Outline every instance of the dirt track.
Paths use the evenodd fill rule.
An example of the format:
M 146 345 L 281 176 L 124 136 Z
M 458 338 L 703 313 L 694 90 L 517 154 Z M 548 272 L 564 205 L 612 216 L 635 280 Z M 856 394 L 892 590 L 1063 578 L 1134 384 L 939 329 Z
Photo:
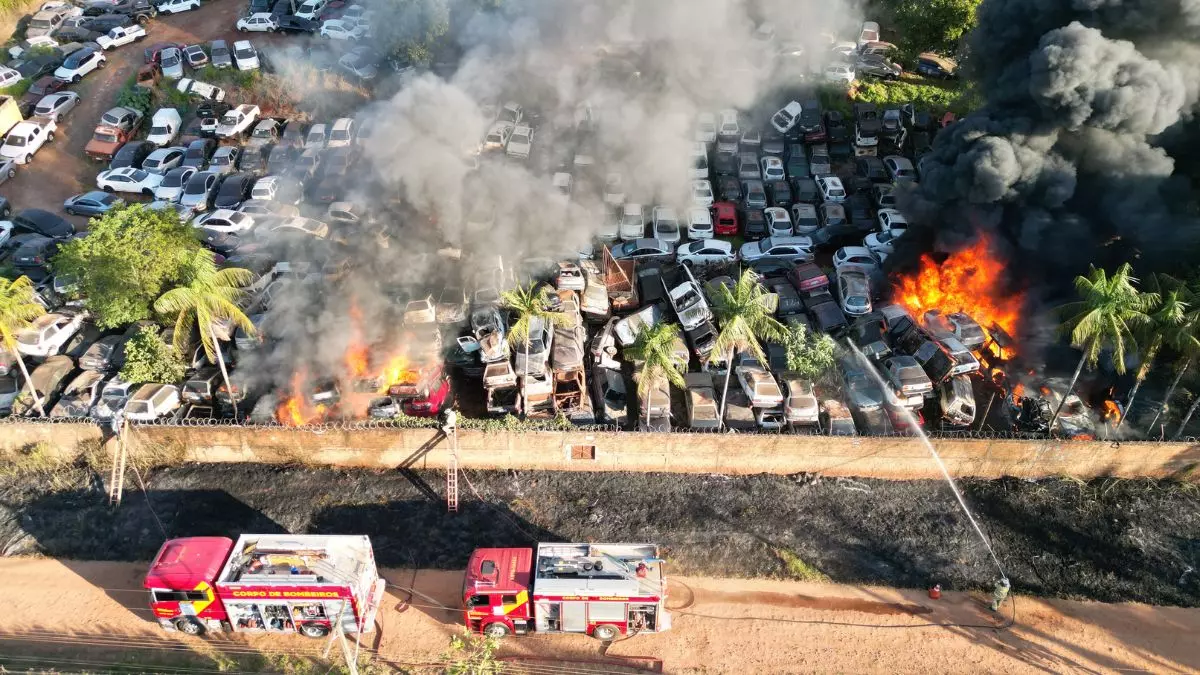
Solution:
M 784 476 L 735 477 L 665 474 L 534 472 L 464 472 L 460 513 L 446 514 L 443 473 L 321 469 L 285 466 L 197 464 L 153 471 L 146 476 L 148 494 L 143 495 L 131 475 L 122 508 L 111 510 L 101 476 L 82 469 L 49 477 L 21 476 L 0 479 L 0 554 L 131 561 L 150 559 L 165 536 L 258 532 L 365 533 L 372 537 L 377 557 L 384 566 L 460 569 L 474 547 L 523 545 L 537 541 L 652 541 L 663 545 L 675 570 L 688 575 L 786 578 L 802 572 L 785 564 L 792 555 L 835 582 L 921 588 L 940 582 L 946 589 L 971 590 L 989 587 L 998 573 L 942 481 L 825 480 L 803 484 Z M 1067 480 L 1023 481 L 1011 479 L 960 483 L 1019 593 L 1114 602 L 1137 601 L 1163 605 L 1200 606 L 1200 491 L 1194 485 L 1132 480 L 1081 484 Z
M 1200 632 L 1200 610 L 1016 598 L 1017 624 L 1011 629 L 952 627 L 949 622 L 992 627 L 996 619 L 975 596 L 952 592 L 933 602 L 923 593 L 836 585 L 682 577 L 673 589 L 674 627 L 669 633 L 639 636 L 612 645 L 603 672 L 632 672 L 614 669 L 618 658 L 634 656 L 660 658 L 667 673 L 926 672 L 1196 672 L 1200 660 L 1193 638 Z M 232 657 L 249 646 L 311 655 L 325 645 L 303 638 L 219 636 L 204 641 L 162 632 L 149 619 L 140 585 L 145 565 L 14 558 L 0 560 L 0 588 L 7 610 L 0 614 L 0 664 L 10 668 L 96 669 L 100 663 L 199 665 L 213 668 L 218 652 Z M 380 618 L 381 629 L 368 641 L 386 664 L 436 663 L 457 627 L 458 616 L 424 600 L 397 612 L 407 593 L 393 588 Z M 578 662 L 601 660 L 598 643 L 584 636 L 517 637 L 504 643 L 502 655 L 540 657 L 544 672 L 597 672 Z M 385 570 L 391 583 L 416 589 L 441 604 L 455 606 L 462 579 L 458 572 Z M 84 661 L 68 665 L 48 659 Z

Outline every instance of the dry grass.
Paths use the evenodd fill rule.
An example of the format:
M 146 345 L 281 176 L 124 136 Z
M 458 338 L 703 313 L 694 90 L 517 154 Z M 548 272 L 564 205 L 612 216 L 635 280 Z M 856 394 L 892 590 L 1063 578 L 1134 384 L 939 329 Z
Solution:
M 789 578 L 802 581 L 825 583 L 830 582 L 830 578 L 825 574 L 802 559 L 795 552 L 785 548 L 777 548 L 773 550 L 783 565 Z
M 32 14 L 45 0 L 0 0 L 0 36 L 7 40 L 12 36 L 19 22 L 24 16 Z
M 64 457 L 48 442 L 40 441 L 25 446 L 13 452 L 5 454 L 0 462 L 0 477 L 11 478 L 30 478 L 46 482 L 52 493 L 77 488 L 86 478 L 86 474 L 76 462 L 74 457 Z

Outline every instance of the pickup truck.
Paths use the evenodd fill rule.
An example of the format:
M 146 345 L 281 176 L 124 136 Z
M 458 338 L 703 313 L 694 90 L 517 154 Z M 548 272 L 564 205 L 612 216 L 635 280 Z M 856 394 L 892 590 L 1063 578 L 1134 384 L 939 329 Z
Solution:
M 113 157 L 122 146 L 132 138 L 134 131 L 110 125 L 101 124 L 96 127 L 91 138 L 85 146 L 85 154 L 93 160 L 106 162 L 111 161 Z
M 260 115 L 260 110 L 257 105 L 247 104 L 242 104 L 224 114 L 215 130 L 215 135 L 224 138 L 228 138 L 240 135 L 252 127 Z
M 144 39 L 147 35 L 146 30 L 140 25 L 135 24 L 128 26 L 120 26 L 112 28 L 108 33 L 99 37 L 96 41 L 102 49 L 109 50 Z
M 27 121 L 16 124 L 9 132 L 0 148 L 0 157 L 13 160 L 20 164 L 28 164 L 32 159 L 34 154 L 47 142 L 53 141 L 57 125 L 54 121 L 46 121 L 41 124 Z

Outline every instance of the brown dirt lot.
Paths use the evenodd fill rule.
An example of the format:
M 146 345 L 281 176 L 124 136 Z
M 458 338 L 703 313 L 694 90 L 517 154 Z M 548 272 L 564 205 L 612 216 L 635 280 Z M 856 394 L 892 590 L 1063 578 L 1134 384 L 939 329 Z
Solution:
M 913 672 L 1197 672 L 1200 658 L 1193 639 L 1200 629 L 1200 610 L 1016 598 L 1016 623 L 1009 629 L 997 629 L 998 618 L 984 607 L 982 596 L 951 592 L 934 602 L 922 592 L 827 584 L 680 577 L 672 589 L 674 627 L 667 633 L 639 636 L 612 644 L 603 657 L 598 643 L 580 635 L 530 636 L 506 640 L 500 654 L 556 672 L 578 668 L 575 672 L 632 672 L 614 667 L 660 660 L 667 673 Z M 160 631 L 151 621 L 140 586 L 145 564 L 14 558 L 0 560 L 0 589 L 7 610 L 0 614 L 0 664 L 10 669 L 93 670 L 104 664 L 138 664 L 141 668 L 238 663 L 257 649 L 284 650 L 294 656 L 316 655 L 325 645 L 302 638 L 223 636 L 195 639 Z M 458 615 L 437 605 L 456 606 L 461 574 L 450 571 L 384 570 L 389 581 L 429 597 L 407 605 L 407 590 L 393 587 L 379 620 L 380 629 L 363 646 L 384 662 L 403 669 L 436 663 L 458 625 Z

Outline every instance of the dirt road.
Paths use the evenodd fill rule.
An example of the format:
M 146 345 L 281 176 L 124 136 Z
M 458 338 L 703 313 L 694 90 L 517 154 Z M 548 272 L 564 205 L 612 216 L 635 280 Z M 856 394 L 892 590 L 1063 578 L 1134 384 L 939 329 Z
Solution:
M 611 666 L 634 662 L 629 657 L 660 659 L 667 673 L 920 672 L 1194 672 L 1200 669 L 1200 651 L 1193 640 L 1200 631 L 1200 610 L 1016 598 L 1016 625 L 1006 630 L 995 629 L 997 618 L 982 606 L 982 596 L 948 592 L 937 602 L 918 592 L 851 586 L 682 577 L 672 588 L 674 628 L 668 633 L 638 636 L 612 645 L 604 659 L 597 642 L 582 636 L 530 636 L 507 640 L 502 654 L 551 660 L 540 663 L 603 661 Z M 303 638 L 216 636 L 203 641 L 163 632 L 150 622 L 141 585 L 145 564 L 14 558 L 0 560 L 0 594 L 7 610 L 0 614 L 0 664 L 9 668 L 49 667 L 96 668 L 102 663 L 213 664 L 254 647 L 313 655 L 325 645 Z M 394 665 L 436 663 L 458 625 L 458 615 L 420 597 L 408 606 L 409 593 L 392 588 L 368 648 Z M 457 604 L 462 576 L 450 571 L 385 570 L 388 580 L 451 607 Z

